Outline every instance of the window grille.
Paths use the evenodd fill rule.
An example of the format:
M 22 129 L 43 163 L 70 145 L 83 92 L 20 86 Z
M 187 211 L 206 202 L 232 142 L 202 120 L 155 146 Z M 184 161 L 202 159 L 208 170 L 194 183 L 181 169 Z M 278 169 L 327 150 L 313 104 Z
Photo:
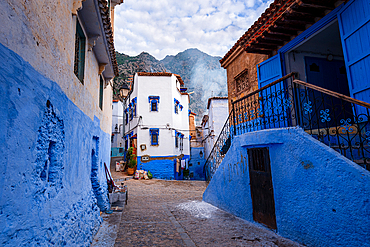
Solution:
M 74 72 L 75 74 L 82 84 L 84 83 L 84 74 L 85 54 L 85 50 L 86 38 L 83 31 L 78 19 L 77 20 L 76 28 L 75 41 L 75 51 L 74 68 Z
M 151 141 L 151 145 L 154 146 L 159 145 L 159 129 L 157 128 L 151 128 L 150 131 Z
M 104 82 L 102 76 L 100 76 L 100 81 L 99 96 L 99 107 L 102 111 L 103 107 L 103 96 L 104 86 Z

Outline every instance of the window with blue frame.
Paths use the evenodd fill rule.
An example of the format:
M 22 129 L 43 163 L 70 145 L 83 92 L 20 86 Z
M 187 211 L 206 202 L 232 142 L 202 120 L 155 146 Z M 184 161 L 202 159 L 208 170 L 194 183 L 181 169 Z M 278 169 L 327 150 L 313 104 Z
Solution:
M 180 134 L 179 138 L 180 136 L 180 149 L 182 152 L 183 148 L 183 143 L 184 135 L 182 134 Z
M 158 111 L 158 104 L 160 101 L 160 97 L 158 96 L 149 96 L 148 99 L 150 106 L 150 111 Z
M 128 110 L 130 109 L 125 109 L 124 114 L 125 112 L 125 122 L 127 125 L 129 121 L 129 117 Z
M 136 97 L 132 100 L 133 106 L 133 116 L 136 117 L 136 111 L 137 101 L 137 97 Z
M 179 135 L 180 133 L 175 130 L 175 147 L 178 148 L 179 146 Z
M 159 144 L 159 129 L 157 128 L 150 128 L 149 130 L 151 138 L 151 145 L 154 146 L 158 146 Z
M 183 141 L 184 135 L 182 133 L 175 130 L 175 146 L 176 148 L 180 148 L 180 150 L 183 150 Z
M 174 99 L 174 110 L 175 114 L 178 114 L 179 108 L 180 103 L 179 102 L 175 97 Z
M 129 113 L 129 117 L 131 121 L 133 118 L 133 106 L 131 102 L 129 105 L 129 111 L 128 109 Z

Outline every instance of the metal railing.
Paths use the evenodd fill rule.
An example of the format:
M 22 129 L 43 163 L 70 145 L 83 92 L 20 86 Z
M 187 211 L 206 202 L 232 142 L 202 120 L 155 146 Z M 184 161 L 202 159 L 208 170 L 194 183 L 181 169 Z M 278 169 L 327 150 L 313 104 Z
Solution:
M 360 165 L 370 171 L 370 104 L 311 84 L 295 79 L 295 73 L 291 73 L 249 94 L 242 98 L 232 102 L 232 109 L 223 129 L 212 150 L 205 164 L 206 180 L 210 181 L 230 146 L 234 136 L 249 132 L 265 129 L 299 126 L 315 138 L 337 151 L 344 156 Z M 288 83 L 286 79 L 291 77 L 293 79 Z
M 295 93 L 295 104 L 297 107 L 297 124 L 312 136 L 335 150 L 344 156 L 370 171 L 370 104 L 323 88 L 298 80 L 294 80 L 292 85 Z
M 233 113 L 231 112 L 224 125 L 208 157 L 204 166 L 205 173 L 206 179 L 209 182 L 216 171 L 218 167 L 221 163 L 224 157 L 229 149 L 231 145 L 233 136 L 234 136 L 232 127 L 231 122 Z

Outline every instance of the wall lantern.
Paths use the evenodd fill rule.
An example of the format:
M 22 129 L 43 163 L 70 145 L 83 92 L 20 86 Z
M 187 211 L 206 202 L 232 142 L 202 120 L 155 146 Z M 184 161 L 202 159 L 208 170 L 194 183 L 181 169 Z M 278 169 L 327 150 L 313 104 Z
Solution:
M 122 84 L 122 85 L 119 91 L 120 95 L 122 98 L 126 98 L 129 92 L 129 88 L 126 84 Z
M 203 156 L 203 152 L 201 150 L 200 153 L 199 153 L 201 157 Z

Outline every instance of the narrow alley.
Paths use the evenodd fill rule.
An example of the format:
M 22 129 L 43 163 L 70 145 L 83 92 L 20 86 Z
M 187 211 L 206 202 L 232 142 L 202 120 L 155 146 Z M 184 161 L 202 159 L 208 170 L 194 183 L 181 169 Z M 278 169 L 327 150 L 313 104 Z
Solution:
M 252 224 L 202 201 L 202 195 L 206 187 L 206 183 L 199 181 L 183 181 L 147 180 L 131 180 L 126 181 L 129 193 L 128 202 L 122 213 L 116 212 L 109 215 L 107 221 L 115 222 L 117 233 L 106 233 L 112 230 L 115 226 L 107 226 L 112 229 L 101 229 L 101 235 L 110 235 L 116 237 L 114 246 L 118 247 L 123 246 L 301 246 L 296 243 L 282 237 L 269 230 Z M 96 238 L 92 246 L 108 246 L 106 239 L 99 245 Z

